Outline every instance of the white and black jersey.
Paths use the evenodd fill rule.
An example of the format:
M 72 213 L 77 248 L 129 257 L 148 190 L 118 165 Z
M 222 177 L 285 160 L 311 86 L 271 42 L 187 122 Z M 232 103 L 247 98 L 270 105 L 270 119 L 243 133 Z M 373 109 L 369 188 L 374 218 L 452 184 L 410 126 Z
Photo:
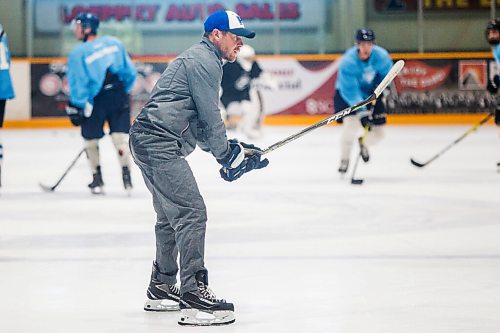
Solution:
M 250 72 L 245 70 L 238 61 L 231 63 L 226 63 L 223 67 L 223 74 L 221 86 L 222 88 L 222 93 L 221 100 L 226 109 L 231 102 L 240 102 L 244 100 L 250 100 L 250 90 L 252 81 L 260 76 L 263 71 L 257 62 L 253 62 Z

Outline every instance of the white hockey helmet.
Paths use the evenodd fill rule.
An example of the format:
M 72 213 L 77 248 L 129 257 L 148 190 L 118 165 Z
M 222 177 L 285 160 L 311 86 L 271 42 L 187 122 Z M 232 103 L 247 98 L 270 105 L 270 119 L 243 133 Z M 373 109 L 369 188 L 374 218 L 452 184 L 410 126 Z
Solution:
M 254 48 L 249 45 L 245 44 L 240 48 L 240 51 L 238 57 L 240 57 L 246 59 L 253 59 L 255 56 L 255 52 Z
M 245 71 L 249 72 L 251 70 L 253 63 L 255 59 L 255 51 L 251 46 L 244 44 L 240 49 L 240 51 L 237 58 L 237 61 Z

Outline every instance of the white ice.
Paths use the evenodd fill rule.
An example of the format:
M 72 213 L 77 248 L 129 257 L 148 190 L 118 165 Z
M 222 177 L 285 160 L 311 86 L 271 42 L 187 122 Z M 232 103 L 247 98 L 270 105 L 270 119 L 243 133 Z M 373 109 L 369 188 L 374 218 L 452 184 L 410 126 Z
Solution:
M 227 327 L 203 328 L 198 330 L 216 332 L 421 332 L 425 333 L 500 332 L 500 173 L 496 173 L 496 163 L 500 161 L 500 140 L 496 126 L 483 126 L 425 168 L 419 170 L 409 163 L 410 156 L 424 162 L 471 127 L 465 126 L 388 126 L 386 139 L 373 149 L 371 162 L 360 165 L 357 177 L 366 179 L 364 185 L 350 185 L 350 174 L 342 180 L 337 173 L 339 154 L 339 127 L 321 128 L 269 154 L 269 168 L 250 173 L 234 183 L 226 183 L 219 176 L 217 162 L 209 155 L 197 149 L 189 158 L 208 208 L 206 260 L 211 286 L 217 295 L 235 303 L 236 323 Z M 119 165 L 109 137 L 101 141 L 102 168 L 107 194 L 103 196 L 91 195 L 86 186 L 91 177 L 85 159 L 80 159 L 54 193 L 43 193 L 37 183 L 54 184 L 81 148 L 81 139 L 76 129 L 64 130 L 3 130 L 4 158 L 0 199 L 0 332 L 183 332 L 191 329 L 177 326 L 178 313 L 149 313 L 142 309 L 154 254 L 154 214 L 149 194 L 136 167 L 131 170 L 135 187 L 130 198 L 122 189 Z M 265 147 L 297 131 L 303 127 L 266 127 L 264 137 L 254 143 Z

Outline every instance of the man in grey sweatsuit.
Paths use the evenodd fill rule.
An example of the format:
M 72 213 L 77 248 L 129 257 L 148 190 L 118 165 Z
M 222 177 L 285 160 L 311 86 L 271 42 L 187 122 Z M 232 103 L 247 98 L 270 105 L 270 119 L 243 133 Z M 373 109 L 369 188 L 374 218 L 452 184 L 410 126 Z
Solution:
M 243 43 L 241 36 L 253 38 L 255 33 L 245 28 L 238 15 L 230 11 L 218 11 L 208 17 L 205 23 L 205 33 L 201 41 L 182 53 L 168 65 L 153 90 L 150 98 L 130 129 L 130 144 L 133 158 L 140 169 L 148 189 L 152 194 L 154 208 L 157 214 L 157 222 L 155 227 L 156 241 L 156 259 L 153 263 L 151 282 L 148 288 L 145 310 L 156 311 L 178 310 L 180 300 L 181 318 L 178 324 L 199 325 L 226 324 L 234 321 L 232 304 L 216 298 L 208 287 L 208 275 L 204 263 L 204 246 L 207 214 L 205 205 L 190 167 L 185 159 L 198 145 L 205 151 L 210 152 L 222 166 L 221 175 L 226 181 L 233 181 L 246 172 L 267 166 L 268 160 L 261 160 L 259 155 L 245 155 L 245 148 L 259 148 L 233 140 L 228 140 L 218 106 L 223 60 L 234 61 Z M 210 321 L 193 318 L 193 310 L 211 313 L 215 318 Z M 180 253 L 180 289 L 176 286 L 178 269 L 177 257 Z

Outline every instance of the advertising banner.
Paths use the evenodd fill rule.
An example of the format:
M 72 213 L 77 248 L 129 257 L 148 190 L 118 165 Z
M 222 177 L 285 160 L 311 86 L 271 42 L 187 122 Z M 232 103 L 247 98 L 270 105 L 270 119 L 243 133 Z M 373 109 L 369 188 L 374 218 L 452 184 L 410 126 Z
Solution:
M 169 31 L 178 30 L 199 32 L 202 28 L 201 24 L 206 16 L 217 10 L 226 9 L 236 11 L 245 22 L 251 22 L 253 29 L 267 28 L 272 29 L 276 19 L 280 22 L 280 27 L 284 29 L 296 29 L 315 28 L 322 23 L 325 17 L 325 2 L 321 0 L 310 0 L 280 1 L 278 5 L 275 0 L 260 0 L 240 1 L 236 0 L 216 1 L 191 0 L 175 1 L 139 0 L 88 0 L 84 2 L 77 0 L 37 0 L 34 7 L 35 25 L 35 33 L 58 33 L 64 26 L 68 26 L 77 14 L 81 12 L 90 12 L 98 16 L 103 26 L 119 22 L 133 22 L 135 29 L 142 31 Z M 275 18 L 277 12 L 279 12 L 279 17 Z
M 389 92 L 381 100 L 386 103 L 387 111 L 391 114 L 475 113 L 484 113 L 496 105 L 495 98 L 485 90 L 489 73 L 495 70 L 494 61 L 487 59 L 433 59 L 431 60 L 407 60 L 405 67 L 395 80 Z M 340 60 L 308 61 L 300 61 L 293 58 L 281 57 L 279 58 L 258 59 L 259 64 L 275 81 L 274 89 L 261 89 L 264 113 L 268 115 L 312 115 L 331 114 L 333 109 L 333 97 L 338 67 Z M 68 87 L 66 77 L 66 65 L 60 61 L 46 64 L 32 64 L 32 117 L 65 116 L 64 109 L 68 99 Z M 167 62 L 144 62 L 136 61 L 138 76 L 131 94 L 132 113 L 136 115 L 147 100 L 152 89 L 161 74 L 167 66 Z

